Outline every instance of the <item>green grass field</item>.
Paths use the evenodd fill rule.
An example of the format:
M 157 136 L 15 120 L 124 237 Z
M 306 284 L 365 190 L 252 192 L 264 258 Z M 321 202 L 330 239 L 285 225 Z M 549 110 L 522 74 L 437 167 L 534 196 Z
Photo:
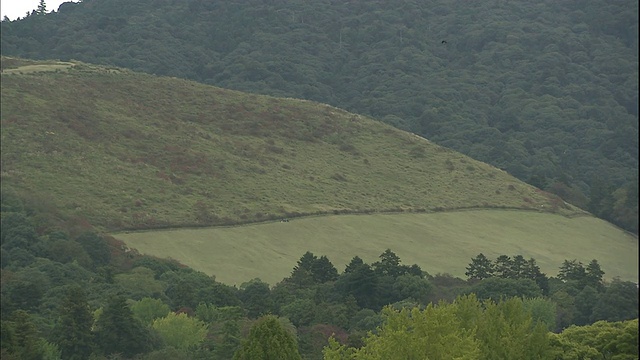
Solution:
M 257 277 L 273 285 L 287 276 L 304 252 L 311 251 L 317 256 L 327 255 L 340 272 L 353 256 L 358 255 L 371 264 L 387 247 L 399 255 L 404 264 L 417 264 L 430 274 L 447 273 L 464 278 L 465 267 L 480 251 L 492 259 L 502 254 L 513 256 L 518 254 L 535 258 L 542 271 L 553 277 L 565 259 L 576 259 L 586 264 L 593 259 L 597 259 L 606 273 L 605 278 L 610 279 L 617 276 L 624 280 L 638 281 L 638 239 L 602 220 L 588 216 L 571 218 L 547 213 L 499 210 L 475 210 L 426 214 L 389 214 L 322 216 L 296 219 L 286 223 L 275 222 L 243 226 L 144 232 L 121 233 L 113 235 L 141 253 L 164 258 L 170 257 L 193 268 L 215 276 L 220 282 L 237 285 Z
M 299 257 L 308 250 L 329 257 L 340 271 L 355 254 L 370 262 L 389 247 L 408 264 L 416 263 L 430 273 L 446 272 L 462 277 L 471 258 L 482 252 L 487 256 L 520 254 L 536 259 L 544 271 L 553 275 L 564 259 L 599 260 L 607 275 L 637 280 L 637 241 L 604 221 L 585 216 L 586 212 L 549 193 L 529 185 L 496 168 L 380 122 L 317 102 L 241 93 L 189 81 L 76 62 L 38 61 L 2 57 L 1 178 L 3 191 L 13 192 L 33 208 L 44 209 L 52 226 L 81 217 L 105 233 L 134 229 L 155 231 L 117 235 L 140 252 L 175 259 L 226 282 L 238 284 L 256 277 L 273 284 L 289 274 Z M 264 222 L 284 217 L 293 218 L 290 223 Z M 238 227 L 219 227 L 238 223 L 256 223 Z M 366 213 L 374 215 L 305 216 Z M 493 210 L 451 212 L 469 208 Z M 218 226 L 187 231 L 192 226 Z M 160 231 L 171 227 L 185 230 Z
M 159 77 L 80 63 L 76 63 L 65 71 L 2 74 L 2 171 L 0 175 L 3 186 L 72 217 L 83 217 L 100 229 L 109 231 L 248 223 L 299 215 L 398 211 L 433 212 L 463 208 L 521 208 L 567 214 L 584 212 L 552 195 L 522 182 L 503 171 L 388 125 L 328 105 L 307 101 L 246 94 L 173 78 Z M 59 63 L 10 59 L 3 62 L 4 70 L 52 67 Z

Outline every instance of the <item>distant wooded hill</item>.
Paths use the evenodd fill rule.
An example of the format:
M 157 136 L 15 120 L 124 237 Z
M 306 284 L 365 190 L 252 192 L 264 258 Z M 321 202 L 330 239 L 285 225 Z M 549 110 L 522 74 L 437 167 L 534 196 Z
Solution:
M 638 1 L 571 1 L 387 1 L 218 1 L 86 0 L 77 4 L 63 3 L 55 14 L 32 15 L 20 20 L 1 22 L 2 54 L 39 59 L 76 59 L 88 62 L 114 65 L 151 73 L 180 77 L 243 91 L 319 101 L 378 119 L 503 169 L 529 183 L 552 192 L 593 213 L 637 233 L 638 215 Z

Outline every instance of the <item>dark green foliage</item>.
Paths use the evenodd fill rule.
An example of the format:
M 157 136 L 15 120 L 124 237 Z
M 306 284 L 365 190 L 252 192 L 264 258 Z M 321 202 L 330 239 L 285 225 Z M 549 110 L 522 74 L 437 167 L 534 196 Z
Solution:
M 248 337 L 243 343 L 241 347 L 235 354 L 233 360 L 290 360 L 301 359 L 295 337 L 282 326 L 277 317 L 269 315 L 262 318 L 252 327 Z
M 420 277 L 420 276 L 405 274 L 396 278 L 392 286 L 393 292 L 396 296 L 397 301 L 408 299 L 415 301 L 420 304 L 427 304 L 432 291 L 432 286 L 428 280 Z
M 26 268 L 17 272 L 7 281 L 3 283 L 1 290 L 3 301 L 3 313 L 7 313 L 13 310 L 35 310 L 40 304 L 45 293 L 49 290 L 51 283 L 47 275 L 40 271 L 32 268 Z
M 247 309 L 247 315 L 251 318 L 256 318 L 271 313 L 273 309 L 273 301 L 271 298 L 271 292 L 268 284 L 263 282 L 259 279 L 254 279 L 252 281 L 242 284 L 238 296 L 242 302 L 245 309 Z
M 148 256 L 142 256 L 134 261 L 133 266 L 135 267 L 142 266 L 153 270 L 155 274 L 156 278 L 158 278 L 166 272 L 171 271 L 178 271 L 181 267 L 177 262 L 169 259 L 160 259 Z
M 162 274 L 159 279 L 167 284 L 165 294 L 171 301 L 172 308 L 177 309 L 183 307 L 187 307 L 193 309 L 200 303 L 210 303 L 218 306 L 239 305 L 240 301 L 237 296 L 237 288 L 218 283 L 211 277 L 203 273 L 186 268 L 175 271 L 168 271 Z
M 603 277 L 605 273 L 601 268 L 597 261 L 598 260 L 593 259 L 587 266 L 585 270 L 586 271 L 585 278 L 585 283 L 596 288 L 601 289 L 603 285 L 602 283 Z
M 638 317 L 639 296 L 637 284 L 626 281 L 614 280 L 600 296 L 598 301 L 594 307 L 591 320 L 596 321 L 600 320 L 615 321 L 631 320 Z
M 2 320 L 3 339 L 2 348 L 12 355 L 11 359 L 37 360 L 42 359 L 44 354 L 43 341 L 38 335 L 38 331 L 31 316 L 25 311 L 21 310 L 17 310 L 9 317 L 8 321 Z
M 349 326 L 350 330 L 356 330 L 371 331 L 383 323 L 383 318 L 380 314 L 370 309 L 362 309 L 355 314 L 352 318 Z
M 573 318 L 573 323 L 580 326 L 588 324 L 592 322 L 591 320 L 594 308 L 598 302 L 599 296 L 598 291 L 594 288 L 587 285 L 574 297 L 574 305 L 576 311 Z
M 129 357 L 151 350 L 150 345 L 150 335 L 147 329 L 136 319 L 135 319 L 131 310 L 126 303 L 126 299 L 120 296 L 116 296 L 109 299 L 102 313 L 96 323 L 96 342 L 102 353 L 106 355 L 119 353 Z
M 8 250 L 18 248 L 27 250 L 32 249 L 39 240 L 36 231 L 26 215 L 19 213 L 3 213 L 0 222 L 0 238 L 2 248 Z
M 467 266 L 465 274 L 469 280 L 482 280 L 494 276 L 493 264 L 484 254 L 480 253 L 476 258 L 473 258 L 471 263 Z
M 80 360 L 89 358 L 95 347 L 93 336 L 91 329 L 93 324 L 93 316 L 91 312 L 84 291 L 80 288 L 75 286 L 70 288 L 59 310 L 59 318 L 52 335 L 62 354 L 62 359 Z
M 535 259 L 531 258 L 526 261 L 522 255 L 515 255 L 513 259 L 506 255 L 501 255 L 497 257 L 494 264 L 481 253 L 475 258 L 474 258 L 467 268 L 467 276 L 469 280 L 481 280 L 495 276 L 506 279 L 529 279 L 534 281 L 541 290 L 543 295 L 547 296 L 549 291 L 548 278 L 546 274 L 542 273 L 536 263 Z
M 295 326 L 307 326 L 312 323 L 316 316 L 316 305 L 313 300 L 309 299 L 298 299 L 282 307 L 280 313 L 284 316 L 288 318 Z
M 76 261 L 78 264 L 87 269 L 93 267 L 93 261 L 83 246 L 75 241 L 69 240 L 64 240 L 54 240 L 48 242 L 45 250 L 48 258 L 56 262 L 64 263 L 68 263 Z
M 85 250 L 92 260 L 94 265 L 98 267 L 109 264 L 111 256 L 111 253 L 109 247 L 104 238 L 95 233 L 91 232 L 86 233 L 82 234 L 76 238 L 76 242 L 80 244 Z
M 338 277 L 338 273 L 337 270 L 325 255 L 321 255 L 317 260 L 315 260 L 311 267 L 311 273 L 313 278 L 316 283 L 323 283 L 331 281 L 335 281 Z
M 338 276 L 337 270 L 326 256 L 317 257 L 310 252 L 306 252 L 300 259 L 295 266 L 289 279 L 291 282 L 300 286 L 309 285 L 314 283 L 319 284 L 336 280 Z
M 379 279 L 370 265 L 363 262 L 360 258 L 355 256 L 347 266 L 344 274 L 337 280 L 335 285 L 337 290 L 345 296 L 353 296 L 360 307 L 375 309 L 377 306 L 376 292 L 378 288 Z
M 542 291 L 533 280 L 527 279 L 506 279 L 493 277 L 481 281 L 470 288 L 469 293 L 475 293 L 479 300 L 491 299 L 495 301 L 515 297 L 533 298 L 542 296 Z
M 222 338 L 219 344 L 215 347 L 214 351 L 218 359 L 229 359 L 233 358 L 233 354 L 238 350 L 241 344 L 241 334 L 239 326 L 237 321 L 225 321 L 221 329 L 222 334 Z
M 576 281 L 580 282 L 584 281 L 586 274 L 585 268 L 582 263 L 574 259 L 570 261 L 566 259 L 560 268 L 558 275 L 558 278 L 565 281 Z
M 387 249 L 379 256 L 380 260 L 372 264 L 373 269 L 378 275 L 389 276 L 396 278 L 404 273 L 404 269 L 400 265 L 401 260 L 394 252 L 389 249 Z
M 509 279 L 517 278 L 514 272 L 514 262 L 509 256 L 505 255 L 500 255 L 495 260 L 493 269 L 494 269 L 495 276 L 502 278 Z

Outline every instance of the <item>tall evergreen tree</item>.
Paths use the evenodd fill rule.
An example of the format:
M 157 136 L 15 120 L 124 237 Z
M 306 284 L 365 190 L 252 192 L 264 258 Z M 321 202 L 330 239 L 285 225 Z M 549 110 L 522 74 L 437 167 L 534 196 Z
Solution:
M 53 331 L 53 335 L 62 353 L 62 359 L 79 360 L 87 359 L 94 350 L 95 346 L 91 328 L 93 324 L 93 317 L 88 304 L 84 291 L 78 285 L 70 288 L 59 310 L 59 319 Z
M 585 270 L 586 271 L 585 278 L 585 282 L 589 285 L 594 287 L 597 289 L 603 289 L 602 280 L 603 276 L 605 273 L 601 268 L 596 259 L 593 259 L 587 266 Z
M 313 278 L 316 283 L 324 283 L 330 281 L 334 281 L 338 278 L 338 274 L 337 270 L 327 257 L 324 255 L 314 261 L 311 268 L 311 273 Z
M 389 249 L 387 249 L 379 256 L 380 260 L 372 264 L 374 271 L 379 275 L 387 275 L 396 278 L 406 272 L 406 269 L 400 265 L 401 261 L 398 255 Z
M 494 276 L 494 271 L 492 262 L 482 253 L 481 253 L 474 258 L 473 258 L 471 263 L 467 266 L 465 274 L 469 280 L 482 280 Z
M 346 297 L 350 295 L 354 297 L 360 307 L 369 308 L 374 308 L 378 305 L 377 293 L 379 282 L 379 278 L 370 266 L 357 257 L 355 257 L 347 267 L 348 271 L 341 275 L 335 283 L 336 289 Z
M 134 316 L 131 310 L 126 303 L 126 299 L 120 295 L 110 298 L 97 322 L 96 341 L 103 353 L 107 355 L 111 354 L 120 353 L 129 357 L 147 351 L 150 347 L 148 332 Z
M 585 268 L 582 263 L 575 259 L 570 261 L 569 260 L 565 260 L 560 268 L 558 275 L 558 278 L 564 281 L 574 281 L 583 282 L 585 278 L 586 274 Z
M 523 278 L 526 271 L 527 262 L 523 256 L 521 255 L 515 255 L 512 260 L 511 274 L 512 278 L 517 278 L 515 279 Z
M 46 14 L 47 9 L 46 8 L 46 4 L 44 0 L 40 0 L 40 1 L 37 8 L 36 13 L 38 15 L 42 15 Z
M 298 261 L 292 272 L 291 276 L 289 277 L 289 281 L 299 286 L 304 286 L 311 285 L 314 281 L 312 273 L 312 269 L 314 265 L 318 258 L 310 252 L 308 250 Z
M 495 275 L 501 278 L 510 278 L 508 279 L 514 278 L 512 273 L 513 265 L 513 261 L 509 256 L 505 255 L 501 255 L 495 260 L 494 267 L 494 271 Z

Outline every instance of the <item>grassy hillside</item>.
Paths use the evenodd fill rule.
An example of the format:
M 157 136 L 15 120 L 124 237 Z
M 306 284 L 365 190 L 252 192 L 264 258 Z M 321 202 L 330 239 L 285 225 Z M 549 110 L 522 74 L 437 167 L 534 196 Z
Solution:
M 171 257 L 193 268 L 215 276 L 217 280 L 230 284 L 240 284 L 256 277 L 274 284 L 290 274 L 297 260 L 307 251 L 327 256 L 341 272 L 352 257 L 357 255 L 367 262 L 372 263 L 389 247 L 407 264 L 417 264 L 431 274 L 448 273 L 465 279 L 465 267 L 480 251 L 492 259 L 504 254 L 512 256 L 518 254 L 535 258 L 542 271 L 555 277 L 564 259 L 576 259 L 586 264 L 596 258 L 605 272 L 606 280 L 618 276 L 624 280 L 638 282 L 638 237 L 627 234 L 602 220 L 592 217 L 569 218 L 546 213 L 500 210 L 476 210 L 430 214 L 386 214 L 310 217 L 284 223 L 277 222 L 236 227 L 123 233 L 114 236 L 140 252 L 161 257 Z
M 83 216 L 95 225 L 111 230 L 223 224 L 258 221 L 307 214 L 390 211 L 428 212 L 462 208 L 522 208 L 568 215 L 582 212 L 553 196 L 521 182 L 500 170 L 385 124 L 329 106 L 313 102 L 247 94 L 174 78 L 160 77 L 78 63 L 34 62 L 3 58 L 2 93 L 2 183 L 38 203 L 58 209 L 64 216 Z
M 214 1 L 102 0 L 64 3 L 54 13 L 29 16 L 21 20 L 0 22 L 2 55 L 41 59 L 76 59 L 90 63 L 118 66 L 147 73 L 184 78 L 239 91 L 312 100 L 371 117 L 430 139 L 431 141 L 507 171 L 514 176 L 637 234 L 638 220 L 638 1 L 557 1 L 553 0 L 465 1 L 438 0 L 422 1 L 389 0 L 383 1 L 222 0 Z

